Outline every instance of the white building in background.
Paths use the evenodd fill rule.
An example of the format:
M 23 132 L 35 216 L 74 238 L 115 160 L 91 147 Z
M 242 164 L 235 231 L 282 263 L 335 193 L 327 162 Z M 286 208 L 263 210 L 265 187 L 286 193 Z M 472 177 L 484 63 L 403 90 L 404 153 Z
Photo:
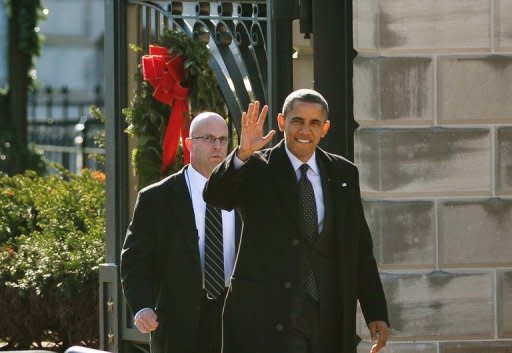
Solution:
M 69 87 L 72 99 L 93 99 L 94 86 L 103 84 L 103 44 L 104 22 L 104 0 L 43 0 L 43 5 L 48 11 L 48 17 L 40 23 L 40 31 L 46 39 L 41 49 L 41 55 L 36 60 L 36 75 L 41 88 L 49 86 L 59 89 L 64 86 Z M 0 87 L 6 87 L 8 83 L 8 23 L 5 5 L 5 1 L 0 1 Z
M 47 19 L 40 22 L 40 31 L 46 38 L 42 48 L 40 57 L 36 61 L 36 75 L 41 88 L 49 86 L 59 89 L 65 86 L 69 87 L 71 100 L 85 100 L 94 98 L 94 86 L 99 85 L 103 86 L 103 45 L 104 23 L 104 0 L 43 0 L 43 5 L 48 11 Z

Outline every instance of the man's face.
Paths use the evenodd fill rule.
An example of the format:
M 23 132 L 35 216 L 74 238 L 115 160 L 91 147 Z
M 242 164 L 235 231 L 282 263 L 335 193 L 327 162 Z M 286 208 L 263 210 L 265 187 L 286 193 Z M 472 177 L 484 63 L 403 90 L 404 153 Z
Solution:
M 206 177 L 208 177 L 216 166 L 226 157 L 228 148 L 227 144 L 228 138 L 228 131 L 225 122 L 214 118 L 207 118 L 197 127 L 188 141 L 188 146 L 190 150 L 191 163 L 194 168 Z
M 330 123 L 321 104 L 296 101 L 292 104 L 292 108 L 285 116 L 279 113 L 278 120 L 279 131 L 284 132 L 285 141 L 288 148 L 299 160 L 306 162 L 313 154 L 322 137 L 324 137 L 329 129 Z

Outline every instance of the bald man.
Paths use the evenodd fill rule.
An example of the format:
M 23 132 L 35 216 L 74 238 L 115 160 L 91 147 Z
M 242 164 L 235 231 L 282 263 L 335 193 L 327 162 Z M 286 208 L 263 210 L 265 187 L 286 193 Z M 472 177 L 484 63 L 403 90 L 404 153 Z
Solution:
M 128 228 L 121 255 L 121 278 L 123 290 L 129 305 L 134 313 L 134 323 L 141 333 L 150 333 L 151 353 L 219 353 L 221 349 L 222 306 L 233 268 L 236 238 L 235 212 L 208 210 L 202 196 L 204 184 L 216 165 L 227 156 L 228 130 L 225 120 L 217 113 L 205 112 L 196 116 L 191 123 L 189 137 L 184 142 L 190 151 L 190 163 L 178 172 L 141 190 L 138 194 L 131 223 Z M 212 222 L 208 217 L 215 218 L 213 228 L 208 226 Z

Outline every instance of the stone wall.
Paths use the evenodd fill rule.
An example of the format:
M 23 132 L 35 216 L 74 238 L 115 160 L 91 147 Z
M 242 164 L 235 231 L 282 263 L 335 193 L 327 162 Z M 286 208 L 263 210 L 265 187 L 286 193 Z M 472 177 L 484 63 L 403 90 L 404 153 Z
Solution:
M 376 256 L 380 267 L 389 305 L 393 336 L 385 352 L 474 353 L 512 353 L 512 0 L 354 0 L 354 44 L 358 54 L 354 64 L 354 112 L 360 127 L 356 134 L 355 159 L 361 170 L 361 182 L 367 218 L 373 233 Z M 359 331 L 367 340 L 359 346 L 360 352 L 367 352 L 370 347 L 364 321 L 359 315 Z

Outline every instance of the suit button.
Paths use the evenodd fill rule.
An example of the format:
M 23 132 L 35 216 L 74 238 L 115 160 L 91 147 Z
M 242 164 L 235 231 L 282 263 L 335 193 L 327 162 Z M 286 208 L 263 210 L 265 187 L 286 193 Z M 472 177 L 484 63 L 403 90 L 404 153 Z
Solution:
M 292 246 L 296 247 L 297 246 L 299 245 L 299 240 L 297 239 L 293 239 L 292 242 Z
M 275 327 L 276 331 L 281 332 L 284 330 L 284 325 L 280 323 L 277 323 Z
M 285 281 L 284 283 L 284 287 L 287 289 L 291 288 L 292 287 L 292 283 L 289 281 Z

